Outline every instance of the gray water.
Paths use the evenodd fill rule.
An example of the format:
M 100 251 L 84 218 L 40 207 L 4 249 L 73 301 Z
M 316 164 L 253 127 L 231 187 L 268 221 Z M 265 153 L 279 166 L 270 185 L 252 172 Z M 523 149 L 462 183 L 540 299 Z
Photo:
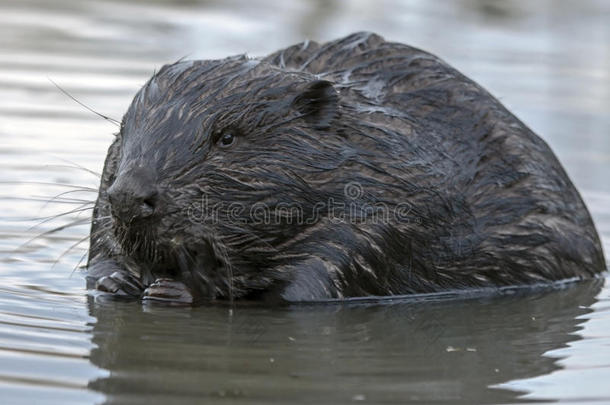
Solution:
M 67 98 L 49 80 L 53 80 L 84 103 L 119 120 L 137 89 L 160 65 L 181 58 L 217 58 L 244 52 L 259 56 L 304 39 L 329 40 L 356 30 L 373 30 L 393 40 L 409 43 L 437 54 L 486 87 L 551 145 L 586 200 L 608 252 L 610 247 L 610 3 L 606 1 L 345 1 L 164 1 L 0 0 L 0 404 L 43 404 L 322 403 L 516 403 L 545 401 L 584 404 L 610 403 L 610 288 L 600 280 L 532 294 L 441 300 L 430 299 L 360 305 L 313 305 L 278 309 L 209 307 L 189 308 L 143 307 L 136 303 L 96 302 L 86 294 L 81 266 L 86 254 L 89 211 L 80 211 L 81 202 L 94 199 L 105 152 L 117 128 Z M 77 224 L 60 232 L 44 233 L 64 224 Z

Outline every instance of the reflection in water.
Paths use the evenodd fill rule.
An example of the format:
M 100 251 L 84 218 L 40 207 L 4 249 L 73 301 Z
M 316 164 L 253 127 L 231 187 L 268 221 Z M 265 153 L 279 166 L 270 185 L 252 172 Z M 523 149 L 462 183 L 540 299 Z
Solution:
M 232 403 L 308 402 L 343 403 L 361 399 L 376 403 L 434 402 L 501 403 L 518 401 L 520 392 L 492 387 L 503 382 L 546 374 L 558 369 L 557 359 L 544 354 L 581 338 L 576 334 L 602 286 L 603 280 L 595 280 L 560 290 L 527 295 L 452 301 L 397 303 L 370 305 L 310 305 L 279 309 L 259 308 L 236 308 L 231 317 L 225 307 L 199 308 L 188 310 L 173 308 L 151 308 L 143 311 L 140 306 L 127 303 L 90 303 L 90 313 L 98 319 L 93 330 L 93 341 L 98 347 L 91 352 L 91 361 L 97 366 L 110 371 L 109 376 L 93 380 L 88 387 L 107 395 L 107 404 L 146 403 L 153 398 L 158 402 L 186 403 L 195 399 L 229 397 Z

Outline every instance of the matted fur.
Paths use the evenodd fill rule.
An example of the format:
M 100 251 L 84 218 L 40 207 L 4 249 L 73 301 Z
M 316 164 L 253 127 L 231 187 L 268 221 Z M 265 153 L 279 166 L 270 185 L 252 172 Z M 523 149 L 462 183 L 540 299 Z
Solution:
M 433 292 L 448 289 L 516 285 L 595 275 L 606 268 L 599 239 L 584 203 L 549 147 L 481 87 L 429 53 L 367 33 L 358 33 L 322 45 L 312 42 L 298 44 L 258 60 L 240 56 L 220 60 L 182 61 L 162 67 L 138 93 L 124 118 L 120 132 L 108 153 L 92 225 L 89 276 L 94 281 L 115 271 L 126 272 L 146 286 L 161 276 L 176 279 L 206 298 L 277 298 L 294 301 L 361 296 Z M 106 192 L 113 183 L 134 194 L 143 187 L 153 187 L 157 196 L 154 216 L 133 222 L 119 220 Z M 255 205 L 268 208 L 266 221 L 257 221 L 252 215 Z M 229 132 L 237 138 L 234 144 L 224 149 L 217 140 Z M 195 213 L 203 207 L 216 207 L 214 219 Z M 386 209 L 383 218 L 373 217 L 370 206 Z M 229 207 L 242 207 L 242 212 L 231 212 Z

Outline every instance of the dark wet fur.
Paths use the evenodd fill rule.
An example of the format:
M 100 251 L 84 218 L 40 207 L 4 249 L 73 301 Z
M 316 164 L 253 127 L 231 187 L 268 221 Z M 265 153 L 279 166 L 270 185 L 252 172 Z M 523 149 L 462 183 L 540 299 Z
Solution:
M 137 94 L 108 153 L 92 224 L 89 270 L 90 285 L 116 271 L 132 275 L 144 288 L 159 277 L 179 280 L 205 299 L 241 298 L 296 301 L 360 296 L 423 293 L 453 289 L 530 284 L 576 277 L 590 277 L 606 269 L 599 238 L 584 203 L 549 147 L 487 92 L 433 55 L 368 33 L 358 33 L 326 44 L 302 43 L 257 60 L 239 56 L 220 60 L 184 61 L 162 67 Z M 154 195 L 154 215 L 136 221 L 120 220 L 117 213 L 134 198 Z M 373 222 L 365 214 L 341 211 L 339 203 L 358 208 L 384 205 L 393 214 L 398 208 L 406 215 Z M 208 207 L 220 206 L 218 221 L 192 221 L 192 216 L 205 194 Z M 325 210 L 313 224 L 299 219 L 313 217 L 318 203 L 331 200 L 335 203 L 334 217 L 345 214 L 346 221 L 333 221 Z M 254 223 L 249 209 L 258 202 L 272 208 L 269 224 Z M 116 183 L 125 197 L 111 207 L 107 190 Z M 235 145 L 222 149 L 219 139 L 228 132 L 237 136 Z M 227 212 L 233 202 L 246 208 L 230 219 Z M 345 191 L 349 183 L 361 187 L 354 200 Z M 282 206 L 301 206 L 300 218 L 293 212 L 273 209 Z

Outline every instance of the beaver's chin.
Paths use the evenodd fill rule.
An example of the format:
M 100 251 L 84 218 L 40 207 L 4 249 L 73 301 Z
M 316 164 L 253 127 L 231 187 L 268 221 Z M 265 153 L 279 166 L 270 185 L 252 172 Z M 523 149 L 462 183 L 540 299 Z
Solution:
M 232 283 L 230 281 L 231 275 L 227 273 L 226 260 L 218 256 L 212 241 L 203 236 L 204 232 L 191 235 L 186 228 L 180 228 L 180 232 L 174 232 L 145 224 L 131 223 L 128 227 L 118 221 L 115 225 L 115 235 L 123 253 L 133 267 L 137 268 L 141 280 L 146 286 L 160 279 L 172 279 L 184 283 L 196 296 L 206 299 L 215 299 L 229 296 Z

